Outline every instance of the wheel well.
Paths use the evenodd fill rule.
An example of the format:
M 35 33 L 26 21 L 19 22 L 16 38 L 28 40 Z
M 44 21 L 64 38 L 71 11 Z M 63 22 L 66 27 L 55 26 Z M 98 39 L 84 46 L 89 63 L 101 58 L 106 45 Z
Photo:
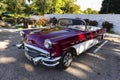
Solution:
M 76 56 L 77 54 L 76 49 L 72 47 L 68 48 L 68 50 L 73 52 L 71 53 Z

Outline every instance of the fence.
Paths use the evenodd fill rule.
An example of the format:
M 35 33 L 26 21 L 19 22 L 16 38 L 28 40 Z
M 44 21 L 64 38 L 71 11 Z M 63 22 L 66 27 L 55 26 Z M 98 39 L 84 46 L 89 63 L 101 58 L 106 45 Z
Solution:
M 49 19 L 53 17 L 56 17 L 57 19 L 62 18 L 76 18 L 87 19 L 94 20 L 98 21 L 100 27 L 102 23 L 102 22 L 107 21 L 111 23 L 113 23 L 114 26 L 113 31 L 118 34 L 120 35 L 120 14 L 46 14 L 43 16 L 36 16 L 34 15 L 30 16 L 30 18 L 37 19 L 44 17 Z

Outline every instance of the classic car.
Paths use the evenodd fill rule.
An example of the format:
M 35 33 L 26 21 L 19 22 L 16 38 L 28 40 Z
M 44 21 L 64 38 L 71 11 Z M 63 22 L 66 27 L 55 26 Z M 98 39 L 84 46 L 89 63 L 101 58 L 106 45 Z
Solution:
M 84 20 L 80 19 L 64 18 L 62 18 L 58 20 L 58 24 L 56 27 L 41 29 L 32 29 L 24 30 L 20 31 L 20 33 L 22 37 L 22 43 L 18 45 L 19 49 L 21 46 L 25 51 L 25 56 L 31 61 L 35 64 L 42 64 L 46 66 L 57 66 L 61 69 L 65 69 L 69 67 L 70 66 L 72 61 L 73 61 L 73 56 L 75 56 L 79 55 L 83 52 L 97 44 L 102 41 L 104 37 L 104 33 L 106 32 L 106 29 L 94 26 L 88 26 Z

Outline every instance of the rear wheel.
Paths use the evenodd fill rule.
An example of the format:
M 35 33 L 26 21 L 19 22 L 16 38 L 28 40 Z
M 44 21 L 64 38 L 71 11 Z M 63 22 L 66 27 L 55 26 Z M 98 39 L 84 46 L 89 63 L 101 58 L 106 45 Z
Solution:
M 71 51 L 67 51 L 62 57 L 58 66 L 60 67 L 58 68 L 63 70 L 69 67 L 71 64 L 73 60 L 73 55 Z

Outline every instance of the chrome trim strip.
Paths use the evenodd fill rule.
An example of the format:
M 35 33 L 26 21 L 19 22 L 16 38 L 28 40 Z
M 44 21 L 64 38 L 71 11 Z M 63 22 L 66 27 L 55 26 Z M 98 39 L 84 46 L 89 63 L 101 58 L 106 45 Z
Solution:
M 57 62 L 53 64 L 48 64 L 44 62 L 41 62 L 46 66 L 53 67 L 59 64 L 59 62 Z
M 41 60 L 51 62 L 53 62 L 61 59 L 61 57 L 57 57 L 53 59 L 46 58 L 42 57 L 36 57 L 32 59 L 34 60 L 32 61 L 37 61 Z
M 40 48 L 30 45 L 26 43 L 23 44 L 27 47 L 28 47 L 32 48 L 38 51 L 42 52 L 46 54 L 49 54 L 49 52 Z

